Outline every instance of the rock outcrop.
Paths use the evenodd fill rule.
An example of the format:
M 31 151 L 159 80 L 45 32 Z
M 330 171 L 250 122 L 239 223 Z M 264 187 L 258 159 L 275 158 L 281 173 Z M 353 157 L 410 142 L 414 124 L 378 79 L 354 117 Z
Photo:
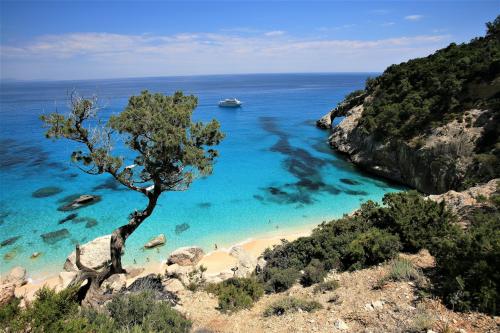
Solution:
M 169 265 L 177 264 L 180 266 L 191 266 L 195 265 L 203 258 L 204 254 L 203 248 L 198 247 L 195 246 L 191 247 L 183 247 L 178 249 L 171 253 L 167 261 Z
M 148 249 L 149 249 L 164 245 L 166 242 L 166 238 L 164 234 L 161 234 L 156 237 L 152 239 L 143 246 Z
M 236 268 L 234 275 L 237 277 L 247 277 L 252 274 L 255 270 L 257 264 L 257 260 L 251 256 L 248 252 L 244 250 L 242 246 L 236 245 L 238 246 L 233 246 L 230 250 L 229 254 L 234 257 L 238 260 Z
M 371 134 L 366 132 L 359 124 L 363 111 L 363 101 L 358 101 L 357 105 L 349 104 L 350 108 L 339 106 L 330 112 L 330 119 L 341 116 L 345 117 L 341 123 L 333 128 L 329 141 L 330 145 L 334 150 L 347 155 L 352 162 L 366 170 L 375 174 L 410 186 L 423 192 L 431 194 L 442 193 L 459 187 L 467 171 L 472 165 L 475 147 L 483 132 L 484 127 L 494 114 L 487 110 L 471 110 L 464 113 L 469 121 L 460 121 L 454 120 L 443 126 L 435 128 L 429 133 L 413 139 L 408 142 L 401 141 L 395 142 L 383 142 L 378 140 Z M 364 101 L 370 101 L 369 95 Z
M 80 247 L 81 251 L 81 260 L 82 264 L 90 268 L 95 269 L 99 269 L 103 267 L 108 264 L 111 260 L 110 253 L 110 247 L 111 235 L 106 235 L 97 238 L 85 244 Z M 76 257 L 75 250 L 67 258 L 64 267 L 64 271 L 76 271 L 78 270 L 75 263 Z
M 22 267 L 19 266 L 12 268 L 6 276 L 1 279 L 0 284 L 12 284 L 16 287 L 19 287 L 25 284 L 26 284 L 26 270 Z
M 429 195 L 428 198 L 433 201 L 440 202 L 444 201 L 449 209 L 455 213 L 459 217 L 459 221 L 462 225 L 467 226 L 469 213 L 473 210 L 478 209 L 490 209 L 492 204 L 488 199 L 493 194 L 497 192 L 500 185 L 500 179 L 493 179 L 487 183 L 474 186 L 462 192 L 451 190 L 442 194 L 436 195 Z
M 0 307 L 4 305 L 9 303 L 15 296 L 15 285 L 11 283 L 7 284 L 1 284 L 0 287 Z

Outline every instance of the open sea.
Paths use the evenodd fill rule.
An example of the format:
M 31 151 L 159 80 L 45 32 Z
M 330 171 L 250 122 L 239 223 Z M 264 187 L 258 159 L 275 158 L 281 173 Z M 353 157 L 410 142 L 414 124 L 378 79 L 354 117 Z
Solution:
M 46 139 L 39 116 L 45 112 L 67 112 L 68 94 L 74 89 L 84 96 L 95 94 L 99 97 L 104 118 L 123 109 L 130 96 L 145 90 L 170 94 L 178 90 L 198 96 L 198 106 L 193 116 L 197 120 L 218 119 L 227 137 L 218 148 L 220 154 L 212 176 L 195 181 L 188 191 L 163 193 L 154 213 L 127 241 L 124 263 L 129 264 L 135 261 L 139 264 L 164 260 L 171 251 L 180 246 L 200 245 L 208 252 L 213 250 L 215 242 L 220 248 L 254 237 L 315 225 L 353 211 L 365 200 L 380 201 L 384 194 L 402 188 L 360 172 L 342 157 L 332 152 L 326 143 L 329 132 L 315 128 L 315 121 L 336 105 L 349 92 L 363 87 L 368 74 L 267 74 L 202 76 L 47 82 L 3 82 L 0 87 L 0 242 L 16 237 L 0 248 L 0 274 L 17 265 L 25 266 L 30 276 L 42 277 L 61 270 L 65 259 L 77 243 L 84 243 L 111 232 L 115 228 L 126 223 L 129 213 L 144 207 L 146 202 L 142 196 L 119 185 L 106 175 L 93 176 L 82 173 L 70 160 L 70 154 L 78 146 L 67 141 Z M 75 211 L 61 212 L 56 209 L 71 197 L 80 194 L 94 194 L 103 197 L 100 202 Z M 159 249 L 143 250 L 143 244 L 160 233 L 166 234 L 167 244 Z M 217 101 L 234 96 L 245 104 L 240 108 L 218 108 Z M 42 234 L 64 229 L 59 238 L 43 238 Z M 79 215 L 75 218 L 59 225 L 59 221 L 73 212 Z M 42 252 L 38 258 L 30 259 L 32 252 Z M 50 191 L 37 191 L 46 187 L 53 187 Z

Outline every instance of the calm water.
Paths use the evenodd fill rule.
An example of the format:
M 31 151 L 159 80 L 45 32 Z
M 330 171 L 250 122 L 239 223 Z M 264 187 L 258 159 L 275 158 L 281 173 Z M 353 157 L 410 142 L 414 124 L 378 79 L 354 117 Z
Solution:
M 93 176 L 84 174 L 69 162 L 69 155 L 75 146 L 65 141 L 51 141 L 44 138 L 39 115 L 43 113 L 66 110 L 68 92 L 75 88 L 82 94 L 97 94 L 104 106 L 103 117 L 118 112 L 126 105 L 128 97 L 145 89 L 170 94 L 179 89 L 198 96 L 199 104 L 194 117 L 200 120 L 218 119 L 227 137 L 219 148 L 220 156 L 212 176 L 195 182 L 188 191 L 164 193 L 153 215 L 129 238 L 124 259 L 126 263 L 163 260 L 168 253 L 179 246 L 200 245 L 210 252 L 215 242 L 221 247 L 264 233 L 274 233 L 331 219 L 354 210 L 363 200 L 380 200 L 385 193 L 399 189 L 380 180 L 362 174 L 330 150 L 325 143 L 329 133 L 315 128 L 314 121 L 338 103 L 349 92 L 362 87 L 368 74 L 285 74 L 281 75 L 245 75 L 50 82 L 6 83 L 1 86 L 0 135 L 0 242 L 11 237 L 21 236 L 14 243 L 0 248 L 0 273 L 16 265 L 24 265 L 32 275 L 42 275 L 61 268 L 65 258 L 78 242 L 82 243 L 111 232 L 114 228 L 125 223 L 130 212 L 144 207 L 145 201 L 141 196 L 118 185 L 105 175 Z M 99 194 L 103 201 L 76 211 L 78 219 L 61 224 L 57 223 L 71 212 L 61 212 L 57 210 L 64 198 L 76 194 Z M 160 232 L 167 236 L 167 245 L 157 250 L 143 250 L 142 245 Z M 244 102 L 242 109 L 223 109 L 217 107 L 217 100 L 235 96 Z M 69 230 L 67 237 L 47 244 L 40 235 L 61 229 Z M 48 186 L 61 188 L 61 192 L 47 197 L 34 197 L 32 192 Z M 43 252 L 38 259 L 29 259 L 34 251 Z

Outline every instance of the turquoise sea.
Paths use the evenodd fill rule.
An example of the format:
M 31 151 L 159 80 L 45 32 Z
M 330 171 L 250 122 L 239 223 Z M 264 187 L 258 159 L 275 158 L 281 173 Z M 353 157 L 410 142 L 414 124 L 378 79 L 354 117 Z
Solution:
M 361 172 L 343 158 L 332 152 L 326 143 L 328 132 L 315 128 L 315 121 L 338 103 L 350 91 L 361 88 L 369 74 L 276 74 L 236 75 L 46 82 L 2 82 L 0 96 L 0 242 L 13 237 L 20 237 L 0 248 L 0 274 L 19 264 L 26 267 L 29 275 L 40 277 L 61 269 L 65 259 L 77 243 L 83 243 L 110 232 L 116 227 L 125 223 L 130 212 L 144 207 L 145 201 L 140 195 L 126 189 L 105 175 L 95 176 L 84 174 L 68 159 L 75 145 L 64 141 L 45 140 L 39 116 L 44 113 L 67 110 L 67 95 L 74 89 L 84 96 L 95 94 L 100 98 L 103 118 L 118 112 L 126 105 L 129 96 L 145 90 L 170 94 L 177 90 L 198 96 L 199 102 L 194 117 L 199 120 L 219 119 L 226 138 L 219 148 L 220 154 L 212 176 L 197 180 L 188 191 L 164 193 L 154 213 L 128 240 L 124 260 L 126 264 L 134 261 L 138 264 L 163 260 L 169 252 L 180 246 L 199 245 L 211 252 L 216 242 L 219 248 L 267 233 L 276 233 L 320 223 L 350 212 L 369 199 L 380 201 L 384 194 L 401 188 Z M 68 197 L 76 194 L 94 194 L 102 196 L 101 202 L 72 212 L 63 212 L 56 210 Z M 167 235 L 167 245 L 157 250 L 143 250 L 143 244 L 160 233 Z M 243 101 L 244 107 L 237 109 L 218 108 L 217 101 L 233 96 Z M 66 228 L 67 235 L 58 239 L 44 240 L 40 235 Z M 34 192 L 45 187 L 56 187 L 55 194 L 41 197 Z M 72 213 L 78 213 L 77 218 L 59 225 L 60 220 Z M 43 253 L 36 259 L 29 259 L 33 252 Z

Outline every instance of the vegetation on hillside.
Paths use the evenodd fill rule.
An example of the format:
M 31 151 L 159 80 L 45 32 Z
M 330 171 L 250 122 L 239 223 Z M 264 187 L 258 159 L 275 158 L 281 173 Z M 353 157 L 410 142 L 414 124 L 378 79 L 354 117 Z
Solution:
M 470 169 L 466 177 L 466 185 L 470 185 L 500 176 L 500 24 L 500 15 L 492 22 L 487 24 L 486 36 L 473 39 L 469 43 L 457 44 L 453 43 L 431 55 L 388 67 L 383 74 L 375 78 L 368 79 L 364 91 L 357 91 L 346 97 L 346 101 L 355 100 L 355 96 L 372 96 L 364 102 L 364 110 L 360 123 L 361 128 L 367 133 L 373 134 L 378 140 L 395 143 L 401 140 L 408 140 L 423 134 L 430 129 L 446 124 L 455 119 L 461 122 L 465 121 L 468 126 L 472 126 L 472 119 L 465 114 L 466 111 L 474 108 L 491 110 L 490 119 L 478 144 L 474 158 L 474 167 Z
M 324 280 L 327 271 L 334 269 L 342 271 L 360 269 L 394 258 L 399 251 L 416 252 L 425 248 L 436 258 L 436 273 L 430 275 L 433 285 L 431 291 L 443 297 L 446 303 L 457 310 L 467 310 L 472 309 L 494 314 L 498 314 L 500 298 L 500 274 L 497 269 L 500 265 L 500 202 L 498 195 L 492 196 L 488 212 L 476 211 L 472 213 L 473 222 L 469 229 L 463 230 L 456 225 L 456 218 L 444 205 L 424 198 L 416 192 L 411 192 L 387 194 L 383 200 L 383 206 L 370 202 L 365 203 L 356 214 L 322 224 L 308 237 L 303 237 L 291 242 L 285 242 L 268 250 L 263 254 L 268 263 L 259 277 L 268 292 L 280 292 L 289 288 L 303 272 L 301 283 L 308 285 Z M 395 261 L 393 274 L 390 279 L 402 279 L 421 280 L 420 274 L 403 261 Z

